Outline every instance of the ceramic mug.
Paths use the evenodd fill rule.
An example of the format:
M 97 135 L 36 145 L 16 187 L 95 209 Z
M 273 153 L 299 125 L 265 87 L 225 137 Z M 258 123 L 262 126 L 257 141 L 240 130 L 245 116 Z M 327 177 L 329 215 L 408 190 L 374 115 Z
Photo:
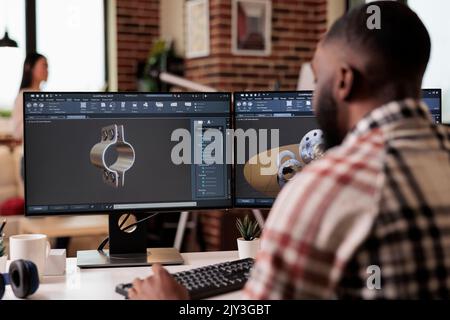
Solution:
M 0 273 L 5 273 L 7 272 L 6 268 L 7 262 L 7 256 L 4 256 L 0 257 Z
M 27 260 L 34 262 L 37 266 L 40 279 L 42 279 L 44 274 L 46 261 L 49 255 L 50 251 L 50 244 L 46 235 L 42 234 L 24 234 L 20 235 L 14 235 L 9 238 L 10 256 L 11 261 L 20 259 Z

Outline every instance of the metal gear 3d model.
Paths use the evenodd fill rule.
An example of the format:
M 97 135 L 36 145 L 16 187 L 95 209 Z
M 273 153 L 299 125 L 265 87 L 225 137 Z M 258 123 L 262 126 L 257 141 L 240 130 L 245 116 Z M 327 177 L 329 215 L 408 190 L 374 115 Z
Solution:
M 323 138 L 323 132 L 319 129 L 315 129 L 317 130 L 312 130 L 305 135 L 302 139 L 299 145 L 299 154 L 304 164 L 308 164 L 313 161 L 322 157 L 325 152 L 325 146 Z
M 319 129 L 312 130 L 305 134 L 298 147 L 299 159 L 292 151 L 286 150 L 280 152 L 277 161 L 277 169 L 278 167 L 277 180 L 278 184 L 281 188 L 296 175 L 296 173 L 302 170 L 309 163 L 322 157 L 325 151 L 325 147 L 323 137 L 323 132 Z
M 289 181 L 295 176 L 295 174 L 303 168 L 303 166 L 296 158 L 295 154 L 288 150 L 280 152 L 277 160 L 277 164 L 278 170 L 277 179 L 278 183 L 281 188 Z M 286 159 L 286 161 L 282 161 Z
M 133 166 L 135 159 L 135 152 L 133 146 L 125 140 L 124 133 L 124 129 L 123 125 L 114 125 L 108 126 L 101 129 L 101 141 L 93 146 L 90 152 L 90 160 L 93 165 L 103 170 L 103 181 L 107 184 L 116 188 L 123 187 L 125 183 L 125 172 L 129 170 Z M 117 159 L 113 164 L 108 166 L 105 159 L 107 150 L 113 147 L 117 153 Z

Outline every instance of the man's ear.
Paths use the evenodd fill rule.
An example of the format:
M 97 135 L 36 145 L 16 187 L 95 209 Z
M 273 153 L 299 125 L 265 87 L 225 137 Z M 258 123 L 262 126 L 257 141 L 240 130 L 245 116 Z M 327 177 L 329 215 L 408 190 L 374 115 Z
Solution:
M 354 89 L 355 83 L 355 75 L 353 70 L 348 64 L 344 63 L 339 67 L 335 85 L 335 93 L 337 98 L 341 101 L 347 101 L 351 96 Z

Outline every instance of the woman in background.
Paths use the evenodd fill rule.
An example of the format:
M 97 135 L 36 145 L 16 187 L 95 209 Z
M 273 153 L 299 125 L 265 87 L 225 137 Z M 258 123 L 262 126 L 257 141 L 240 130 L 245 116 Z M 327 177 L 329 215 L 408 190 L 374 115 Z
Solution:
M 22 80 L 19 93 L 15 101 L 14 109 L 12 115 L 13 131 L 13 135 L 16 140 L 21 141 L 23 140 L 23 92 L 39 92 L 42 83 L 48 80 L 48 65 L 46 57 L 38 53 L 31 53 L 26 56 L 24 64 Z M 57 238 L 55 246 L 57 248 L 67 248 L 69 244 L 70 238 L 66 237 L 61 238 Z M 23 181 L 23 156 L 21 162 L 21 176 Z
M 13 136 L 16 140 L 23 141 L 23 92 L 28 91 L 40 91 L 41 83 L 48 80 L 48 66 L 46 57 L 38 53 L 31 53 L 26 56 L 24 64 L 22 80 L 19 93 L 15 101 L 14 109 L 12 114 Z

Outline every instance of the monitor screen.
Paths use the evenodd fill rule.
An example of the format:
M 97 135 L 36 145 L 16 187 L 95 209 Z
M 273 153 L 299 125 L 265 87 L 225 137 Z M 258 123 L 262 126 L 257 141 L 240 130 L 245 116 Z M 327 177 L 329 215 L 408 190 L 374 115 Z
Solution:
M 436 123 L 440 124 L 442 121 L 442 90 L 440 89 L 423 89 L 422 92 L 422 98 L 429 108 L 431 114 Z
M 320 131 L 312 110 L 312 91 L 301 91 L 299 92 L 243 92 L 234 94 L 235 125 L 236 135 L 241 130 L 248 133 L 247 138 L 253 136 L 249 130 L 255 130 L 260 141 L 251 143 L 259 148 L 252 148 L 248 144 L 244 151 L 239 151 L 239 143 L 235 142 L 235 207 L 249 207 L 262 208 L 271 207 L 278 193 L 291 178 L 305 166 L 323 154 L 322 132 Z M 264 171 L 267 161 L 263 162 L 264 156 L 270 157 L 268 150 L 276 151 L 276 159 L 272 159 L 273 169 Z M 267 143 L 261 143 L 261 136 L 267 136 Z M 243 152 L 243 161 L 239 161 L 238 156 Z M 278 132 L 278 138 L 272 134 Z M 248 138 L 245 143 L 250 143 Z M 274 140 L 279 140 L 274 144 Z
M 179 93 L 173 94 L 117 93 L 24 93 L 24 111 L 25 203 L 27 215 L 139 211 L 175 211 L 185 209 L 227 208 L 232 206 L 231 185 L 231 166 L 224 163 L 206 163 L 201 152 L 200 162 L 195 157 L 195 145 L 205 149 L 213 139 L 206 139 L 205 130 L 216 129 L 223 135 L 231 125 L 231 95 L 226 93 Z
M 279 129 L 279 146 L 277 150 L 279 155 L 276 164 L 277 172 L 272 174 L 263 174 L 260 169 L 264 167 L 255 155 L 265 152 L 265 148 L 259 148 L 256 152 L 247 146 L 245 153 L 245 163 L 241 163 L 235 159 L 235 206 L 240 207 L 266 208 L 271 206 L 284 184 L 305 166 L 318 156 L 313 154 L 316 147 L 319 155 L 323 152 L 323 148 L 320 131 L 312 110 L 313 92 L 309 91 L 297 92 L 248 92 L 234 93 L 235 127 L 244 131 L 251 129 L 258 131 L 262 129 L 270 130 Z M 424 102 L 428 105 L 431 114 L 436 123 L 441 123 L 441 110 L 442 106 L 440 89 L 423 89 L 422 93 Z M 235 144 L 235 153 L 238 154 L 236 147 L 239 143 Z M 309 152 L 315 156 L 305 156 Z

